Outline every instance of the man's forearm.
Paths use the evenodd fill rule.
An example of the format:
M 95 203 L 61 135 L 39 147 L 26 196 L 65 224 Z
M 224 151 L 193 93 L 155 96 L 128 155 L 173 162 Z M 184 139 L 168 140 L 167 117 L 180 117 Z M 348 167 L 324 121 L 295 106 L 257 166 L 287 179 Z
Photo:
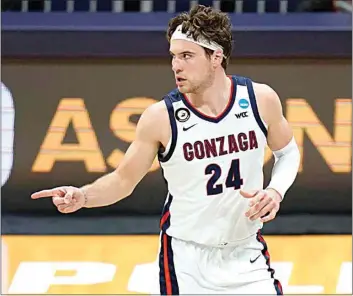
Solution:
M 270 183 L 267 188 L 274 189 L 281 197 L 283 199 L 285 194 L 290 187 L 293 183 L 297 175 L 300 164 L 300 153 L 297 145 L 293 136 L 293 138 L 288 145 L 282 149 L 278 151 L 274 151 L 275 159 L 275 163 L 272 171 L 272 175 Z
M 94 182 L 90 184 L 86 185 L 81 188 L 84 192 L 86 200 L 84 207 L 88 208 L 108 206 L 117 202 L 128 196 L 132 193 L 133 187 L 126 183 L 115 171 L 112 172 L 98 179 Z

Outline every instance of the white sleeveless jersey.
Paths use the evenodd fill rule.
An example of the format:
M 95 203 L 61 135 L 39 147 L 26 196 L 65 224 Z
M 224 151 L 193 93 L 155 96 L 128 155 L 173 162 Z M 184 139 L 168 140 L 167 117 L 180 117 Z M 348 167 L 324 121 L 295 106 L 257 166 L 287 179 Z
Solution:
M 171 139 L 164 152 L 159 154 L 159 158 L 164 177 L 168 187 L 168 193 L 162 214 L 161 223 L 161 231 L 172 237 L 205 245 L 218 246 L 238 243 L 256 233 L 262 226 L 261 220 L 251 221 L 244 214 L 249 208 L 250 200 L 242 197 L 239 192 L 241 188 L 246 191 L 263 189 L 263 167 L 267 130 L 259 115 L 251 80 L 247 78 L 232 76 L 233 90 L 226 108 L 219 116 L 215 117 L 208 116 L 195 109 L 184 95 L 176 89 L 169 93 L 164 99 L 168 110 L 172 133 Z

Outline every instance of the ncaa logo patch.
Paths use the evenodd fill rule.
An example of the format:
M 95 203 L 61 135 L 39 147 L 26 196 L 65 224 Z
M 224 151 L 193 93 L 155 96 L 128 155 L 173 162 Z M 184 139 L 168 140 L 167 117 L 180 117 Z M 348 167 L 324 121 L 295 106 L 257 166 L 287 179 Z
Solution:
M 180 122 L 186 122 L 190 117 L 190 111 L 188 109 L 184 108 L 179 108 L 179 109 L 175 111 L 175 115 L 176 119 Z
M 244 109 L 248 108 L 249 106 L 249 101 L 245 99 L 240 99 L 238 103 L 241 108 Z

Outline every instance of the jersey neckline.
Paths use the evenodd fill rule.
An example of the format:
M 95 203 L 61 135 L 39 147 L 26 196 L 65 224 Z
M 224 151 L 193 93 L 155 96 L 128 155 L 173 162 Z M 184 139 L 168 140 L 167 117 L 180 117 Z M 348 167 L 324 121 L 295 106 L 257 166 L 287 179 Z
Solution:
M 197 116 L 204 120 L 211 122 L 217 123 L 219 122 L 228 115 L 234 104 L 236 96 L 237 84 L 233 76 L 227 76 L 231 81 L 231 91 L 230 93 L 228 102 L 225 108 L 219 115 L 215 116 L 210 116 L 203 113 L 195 108 L 189 100 L 185 94 L 181 94 L 182 100 L 185 105 Z

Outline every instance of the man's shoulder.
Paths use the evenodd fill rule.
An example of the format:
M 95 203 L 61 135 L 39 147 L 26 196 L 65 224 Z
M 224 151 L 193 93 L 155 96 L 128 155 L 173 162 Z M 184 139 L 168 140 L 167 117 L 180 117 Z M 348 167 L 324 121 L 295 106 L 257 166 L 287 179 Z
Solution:
M 239 74 L 228 74 L 227 76 L 232 78 L 236 80 L 238 84 L 246 84 L 251 83 L 252 87 L 257 91 L 263 93 L 269 92 L 269 91 L 273 90 L 268 84 L 258 81 L 248 76 Z
M 266 123 L 266 124 L 270 124 L 272 118 L 274 114 L 282 114 L 282 108 L 280 99 L 276 91 L 269 85 L 265 83 L 253 82 L 253 87 L 256 100 L 260 115 Z
M 258 103 L 268 105 L 278 104 L 280 101 L 279 97 L 276 91 L 269 85 L 265 83 L 256 82 L 252 82 L 255 96 Z
M 170 103 L 174 103 L 179 101 L 182 100 L 182 95 L 177 88 L 175 88 L 170 91 L 163 96 L 161 100 L 157 102 L 152 104 L 145 110 L 143 116 L 149 118 L 154 119 L 153 121 L 159 120 L 161 117 L 163 121 L 163 119 L 168 113 L 168 106 Z
M 262 96 L 270 96 L 276 94 L 275 90 L 268 84 L 256 81 L 252 81 L 252 83 L 254 90 L 255 93 Z
M 160 142 L 161 132 L 167 124 L 169 119 L 168 118 L 168 114 L 166 106 L 163 101 L 159 101 L 148 106 L 141 115 L 138 122 L 137 129 L 140 133 L 143 133 L 145 138 L 153 139 L 155 141 Z
M 267 113 L 267 109 L 271 109 L 273 105 L 274 106 L 278 106 L 280 104 L 280 100 L 278 95 L 274 88 L 268 84 L 251 78 L 251 77 L 234 74 L 229 74 L 228 76 L 236 80 L 238 85 L 250 86 L 254 92 L 256 102 L 260 110 L 260 113 Z
M 144 117 L 150 118 L 156 120 L 162 115 L 167 112 L 167 109 L 165 104 L 163 100 L 161 100 L 148 106 L 143 113 Z

